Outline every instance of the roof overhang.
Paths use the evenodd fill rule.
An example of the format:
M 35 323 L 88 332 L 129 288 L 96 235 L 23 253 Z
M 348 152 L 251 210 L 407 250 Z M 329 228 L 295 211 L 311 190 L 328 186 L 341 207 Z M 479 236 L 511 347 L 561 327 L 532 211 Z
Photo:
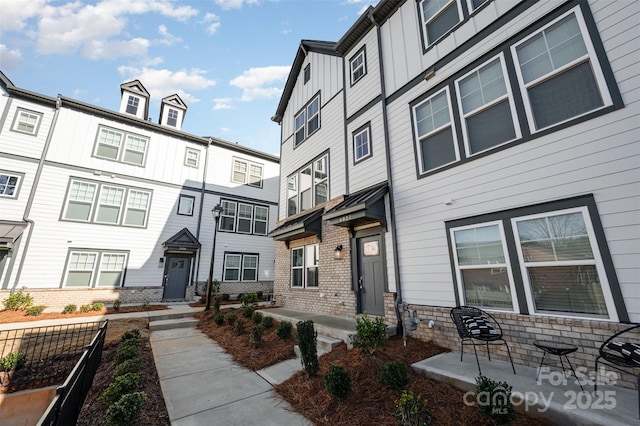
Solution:
M 277 241 L 283 241 L 288 245 L 289 241 L 312 236 L 316 236 L 320 241 L 322 238 L 322 215 L 324 212 L 324 208 L 319 209 L 288 220 L 270 232 L 268 235 Z
M 187 228 L 184 228 L 162 244 L 166 251 L 187 251 L 191 252 L 196 251 L 200 249 L 201 245 L 197 239 Z
M 348 196 L 340 203 L 328 211 L 322 218 L 327 221 L 332 225 L 353 228 L 374 223 L 379 223 L 386 227 L 386 219 L 384 197 L 388 191 L 388 186 L 387 181 L 357 192 Z
M 20 236 L 28 225 L 28 223 L 23 221 L 12 221 L 0 220 L 0 249 L 4 248 L 10 248 L 13 244 Z

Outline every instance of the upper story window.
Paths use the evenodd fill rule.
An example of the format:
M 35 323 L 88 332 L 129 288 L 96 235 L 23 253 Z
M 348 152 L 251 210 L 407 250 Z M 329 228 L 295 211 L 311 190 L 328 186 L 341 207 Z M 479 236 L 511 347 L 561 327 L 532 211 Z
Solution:
M 128 252 L 118 252 L 98 250 L 71 250 L 68 257 L 63 283 L 63 287 L 119 287 L 123 285 L 124 275 L 127 266 L 128 256 Z
M 366 65 L 366 51 L 365 47 L 361 47 L 363 48 L 350 60 L 351 84 L 353 85 L 359 80 L 366 75 L 367 70 Z
M 198 168 L 199 164 L 199 151 L 194 149 L 187 148 L 185 152 L 185 158 L 184 165 L 189 167 Z
M 131 114 L 136 115 L 138 110 L 139 104 L 140 99 L 137 97 L 130 95 L 129 94 L 127 103 L 126 112 Z
M 225 200 L 221 200 L 222 211 L 219 222 L 219 230 L 224 231 L 260 235 L 266 235 L 268 228 L 268 216 L 269 208 L 265 206 L 251 204 L 237 201 Z
M 260 164 L 238 159 L 233 159 L 233 166 L 232 177 L 231 179 L 233 183 L 248 184 L 248 185 L 261 188 L 263 180 L 263 165 Z
M 318 288 L 319 252 L 319 244 L 313 244 L 292 249 L 291 270 L 291 287 L 304 288 Z
M 181 194 L 179 198 L 177 215 L 193 216 L 194 209 L 195 203 L 195 197 Z
M 317 94 L 302 110 L 302 111 L 295 116 L 295 141 L 294 146 L 298 145 L 320 128 L 320 94 Z
M 303 73 L 304 84 L 306 84 L 310 79 L 311 73 L 310 64 L 307 64 L 305 68 L 304 69 Z
M 62 216 L 63 220 L 98 223 L 125 226 L 142 227 L 146 226 L 150 204 L 151 191 L 81 180 L 72 179 L 65 202 Z
M 459 0 L 422 0 L 420 3 L 420 10 L 422 17 L 426 42 L 426 46 L 430 46 L 446 34 L 460 22 L 462 18 L 462 12 Z
M 175 109 L 169 108 L 167 118 L 167 124 L 174 127 L 177 125 L 178 115 L 178 111 Z
M 100 126 L 98 132 L 94 154 L 97 157 L 135 165 L 143 166 L 145 162 L 146 154 L 149 138 L 112 129 Z
M 469 10 L 472 12 L 476 11 L 478 9 L 483 5 L 486 3 L 487 3 L 491 0 L 468 0 Z
M 328 154 L 321 157 L 306 165 L 299 171 L 288 178 L 288 215 L 292 215 L 327 201 L 328 199 Z
M 31 135 L 37 135 L 39 127 L 43 114 L 41 113 L 30 111 L 18 107 L 11 130 L 14 131 Z
M 371 150 L 371 146 L 370 133 L 371 133 L 370 124 L 367 124 L 365 127 L 360 129 L 353 133 L 353 144 L 354 160 L 356 163 L 360 161 L 370 157 L 372 154 Z
M 10 172 L 0 171 L 0 197 L 12 198 L 16 198 L 18 194 L 19 186 L 22 179 L 22 175 Z

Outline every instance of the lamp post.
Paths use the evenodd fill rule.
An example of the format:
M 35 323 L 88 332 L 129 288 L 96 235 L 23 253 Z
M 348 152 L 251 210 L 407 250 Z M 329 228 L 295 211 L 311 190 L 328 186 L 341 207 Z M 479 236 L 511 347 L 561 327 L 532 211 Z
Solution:
M 221 205 L 217 204 L 212 210 L 213 217 L 215 222 L 214 231 L 212 252 L 211 256 L 210 267 L 208 278 L 207 287 L 207 295 L 205 311 L 210 310 L 211 305 L 211 301 L 213 282 L 213 273 L 215 252 L 217 232 L 218 225 L 221 213 L 222 213 L 223 209 Z

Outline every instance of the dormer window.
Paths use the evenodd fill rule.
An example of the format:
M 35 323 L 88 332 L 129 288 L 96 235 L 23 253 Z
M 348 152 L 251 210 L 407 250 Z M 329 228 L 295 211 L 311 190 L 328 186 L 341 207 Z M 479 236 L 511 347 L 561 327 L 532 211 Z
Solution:
M 127 103 L 126 112 L 135 115 L 137 114 L 137 112 L 139 104 L 139 98 L 133 96 L 129 96 L 128 99 Z
M 170 108 L 168 112 L 167 124 L 174 127 L 177 125 L 178 115 L 178 111 Z

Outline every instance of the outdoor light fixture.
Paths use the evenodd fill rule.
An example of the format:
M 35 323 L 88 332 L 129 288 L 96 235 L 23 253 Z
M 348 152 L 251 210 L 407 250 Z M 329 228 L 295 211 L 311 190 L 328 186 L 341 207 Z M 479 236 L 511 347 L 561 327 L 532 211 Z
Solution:
M 339 260 L 344 258 L 344 256 L 343 245 L 339 244 L 334 251 L 334 259 Z
M 210 267 L 207 284 L 207 290 L 206 305 L 205 309 L 206 311 L 210 310 L 211 303 L 211 299 L 213 275 L 214 262 L 216 242 L 218 224 L 219 222 L 220 216 L 223 211 L 223 207 L 218 203 L 212 210 L 212 214 L 215 222 L 214 231 L 212 252 L 211 256 Z

